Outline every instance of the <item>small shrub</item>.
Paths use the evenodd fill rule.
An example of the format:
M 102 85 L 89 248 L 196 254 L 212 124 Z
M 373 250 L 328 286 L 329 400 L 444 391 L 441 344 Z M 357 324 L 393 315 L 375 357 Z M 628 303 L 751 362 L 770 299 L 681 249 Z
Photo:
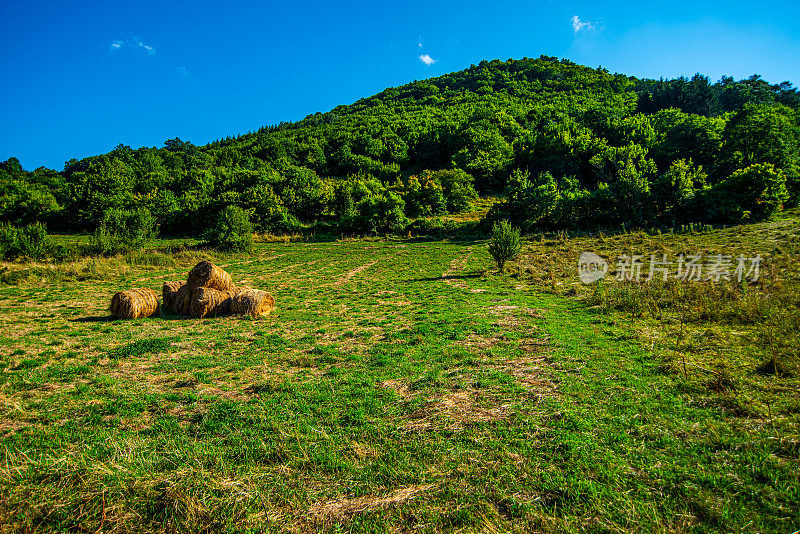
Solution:
M 250 221 L 249 213 L 238 206 L 229 206 L 220 212 L 213 226 L 206 231 L 205 238 L 208 244 L 214 248 L 221 250 L 240 251 L 246 251 L 251 249 L 253 240 L 253 227 Z
M 520 233 L 519 229 L 513 228 L 508 221 L 504 220 L 493 225 L 491 240 L 489 246 L 489 252 L 497 264 L 502 273 L 505 263 L 509 260 L 514 258 L 520 252 Z
M 715 219 L 723 223 L 731 223 L 756 222 L 770 218 L 783 208 L 783 204 L 789 199 L 786 183 L 786 175 L 779 169 L 770 164 L 754 164 L 744 169 L 740 169 L 708 191 L 706 203 L 701 205 L 699 209 L 704 209 L 713 214 Z
M 156 235 L 157 231 L 155 219 L 147 208 L 139 208 L 134 210 L 111 209 L 105 212 L 102 220 L 89 242 L 87 253 L 108 256 L 122 253 L 126 253 L 143 248 L 147 241 Z
M 8 224 L 0 224 L 0 257 L 5 260 L 14 260 L 19 258 L 42 259 L 50 257 L 54 249 L 53 245 L 47 234 L 45 226 L 41 223 L 34 223 L 23 227 L 19 227 Z

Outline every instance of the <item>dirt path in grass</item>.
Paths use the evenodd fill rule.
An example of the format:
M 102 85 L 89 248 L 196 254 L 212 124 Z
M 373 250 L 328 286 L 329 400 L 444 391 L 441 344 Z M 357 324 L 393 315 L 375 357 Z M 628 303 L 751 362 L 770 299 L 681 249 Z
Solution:
M 335 282 L 331 285 L 338 286 L 342 285 L 347 282 L 353 277 L 358 274 L 370 268 L 376 264 L 380 260 L 374 260 L 358 267 L 339 276 Z
M 298 263 L 287 266 L 272 273 L 273 276 L 284 273 L 284 272 L 300 267 L 304 267 L 312 265 L 317 263 L 322 260 L 313 260 L 311 261 L 302 263 Z
M 285 252 L 284 254 L 279 254 L 267 257 L 260 257 L 250 260 L 241 261 L 224 264 L 220 265 L 221 267 L 226 268 L 233 266 L 252 264 L 253 263 L 270 261 L 281 257 L 286 256 Z
M 463 289 L 468 289 L 468 284 L 462 280 L 455 278 L 455 275 L 464 269 L 473 253 L 472 247 L 469 247 L 465 254 L 452 260 L 447 270 L 441 274 L 441 278 L 444 282 L 452 287 L 457 287 Z
M 330 284 L 330 286 L 337 287 L 343 285 L 348 282 L 357 275 L 369 269 L 378 263 L 383 260 L 390 260 L 399 254 L 399 251 L 392 254 L 365 263 L 357 267 L 338 276 L 335 281 Z

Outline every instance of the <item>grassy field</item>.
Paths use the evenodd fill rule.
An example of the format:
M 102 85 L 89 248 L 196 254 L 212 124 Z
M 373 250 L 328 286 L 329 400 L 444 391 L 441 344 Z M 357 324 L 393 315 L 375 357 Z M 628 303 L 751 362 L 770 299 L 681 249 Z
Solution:
M 168 316 L 132 321 L 109 320 L 106 309 L 114 290 L 143 286 L 158 289 L 164 280 L 182 279 L 202 251 L 132 261 L 104 260 L 55 269 L 38 268 L 0 288 L 0 433 L 0 532 L 179 532 L 346 531 L 497 532 L 514 531 L 671 532 L 700 531 L 794 532 L 800 530 L 800 382 L 788 336 L 797 279 L 797 220 L 789 220 L 696 235 L 534 236 L 504 276 L 493 268 L 484 241 L 355 240 L 320 243 L 260 243 L 250 256 L 213 256 L 238 282 L 273 291 L 279 307 L 266 319 L 225 318 L 194 320 Z M 583 249 L 605 254 L 727 250 L 732 245 L 744 252 L 770 254 L 773 271 L 759 287 L 722 290 L 706 284 L 696 291 L 612 284 L 582 288 L 577 281 L 577 254 Z M 780 364 L 778 371 L 762 371 L 770 357 Z

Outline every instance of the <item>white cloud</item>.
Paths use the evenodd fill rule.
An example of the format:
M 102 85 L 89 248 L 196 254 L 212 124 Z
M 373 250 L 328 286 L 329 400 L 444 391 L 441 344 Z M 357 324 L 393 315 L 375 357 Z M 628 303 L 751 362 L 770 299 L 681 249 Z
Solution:
M 427 54 L 424 54 L 419 56 L 419 60 L 425 64 L 426 65 L 431 65 L 435 63 L 436 61 L 431 56 Z
M 153 47 L 142 42 L 143 41 L 137 41 L 136 46 L 143 49 L 149 54 L 153 54 L 156 52 L 155 51 Z
M 155 54 L 155 50 L 152 46 L 147 44 L 140 40 L 130 41 L 116 40 L 110 44 L 112 50 L 118 50 L 124 47 L 128 47 L 139 48 L 145 51 L 149 55 Z
M 583 21 L 576 15 L 574 15 L 571 20 L 574 32 L 577 33 L 586 30 L 591 30 L 595 29 L 595 24 L 590 21 Z

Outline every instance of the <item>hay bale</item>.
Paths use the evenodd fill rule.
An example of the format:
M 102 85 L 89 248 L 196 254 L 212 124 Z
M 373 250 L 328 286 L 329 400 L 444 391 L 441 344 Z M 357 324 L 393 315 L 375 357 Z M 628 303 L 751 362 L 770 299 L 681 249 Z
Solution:
M 255 289 L 246 289 L 236 293 L 232 299 L 231 306 L 231 312 L 238 315 L 250 315 L 253 317 L 260 317 L 268 314 L 275 308 L 275 302 L 273 296 L 267 292 Z
M 220 291 L 212 288 L 204 287 L 199 287 L 192 290 L 189 308 L 189 315 L 196 318 L 213 317 L 230 314 L 233 293 Z
M 156 313 L 158 306 L 158 296 L 156 292 L 147 288 L 137 288 L 126 291 L 122 291 L 115 293 L 111 300 L 110 311 L 113 316 L 122 319 L 133 319 L 151 316 Z
M 199 263 L 190 271 L 187 279 L 187 283 L 192 289 L 202 287 L 212 288 L 221 291 L 232 292 L 236 289 L 231 277 L 226 271 L 219 267 L 208 261 L 204 260 Z
M 179 281 L 168 281 L 163 284 L 162 292 L 163 304 L 164 308 L 170 311 L 178 311 L 176 307 L 177 296 L 180 289 L 185 286 L 185 282 Z
M 185 316 L 189 315 L 189 310 L 193 289 L 188 284 L 184 284 L 177 290 L 174 300 L 174 310 L 177 314 Z

